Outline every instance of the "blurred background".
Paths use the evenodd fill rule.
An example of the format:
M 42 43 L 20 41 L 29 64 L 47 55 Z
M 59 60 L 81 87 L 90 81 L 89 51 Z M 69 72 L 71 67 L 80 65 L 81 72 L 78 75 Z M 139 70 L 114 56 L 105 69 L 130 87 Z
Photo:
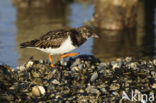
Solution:
M 48 58 L 47 54 L 37 50 L 33 49 L 23 49 L 19 48 L 19 44 L 23 42 L 38 38 L 44 34 L 49 31 L 66 27 L 78 27 L 84 25 L 95 25 L 100 36 L 99 40 L 91 38 L 86 42 L 79 48 L 72 52 L 78 52 L 82 54 L 94 55 L 102 61 L 108 61 L 113 60 L 120 57 L 121 58 L 128 56 L 131 56 L 137 58 L 143 58 L 147 59 L 156 58 L 156 4 L 154 0 L 0 0 L 0 64 L 7 64 L 14 67 L 25 62 L 32 56 L 36 59 L 42 59 L 47 60 Z M 54 57 L 56 62 L 58 57 Z

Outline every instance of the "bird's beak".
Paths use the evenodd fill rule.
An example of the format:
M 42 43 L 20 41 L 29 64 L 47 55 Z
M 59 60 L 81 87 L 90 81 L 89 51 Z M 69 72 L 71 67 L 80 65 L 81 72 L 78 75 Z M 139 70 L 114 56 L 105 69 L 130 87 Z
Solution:
M 93 37 L 98 38 L 99 38 L 99 35 L 95 34 L 94 33 Z

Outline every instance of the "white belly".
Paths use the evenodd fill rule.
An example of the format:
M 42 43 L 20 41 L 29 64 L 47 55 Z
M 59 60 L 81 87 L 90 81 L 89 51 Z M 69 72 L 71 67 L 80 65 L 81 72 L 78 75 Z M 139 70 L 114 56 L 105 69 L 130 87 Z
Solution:
M 55 54 L 61 54 L 69 52 L 77 48 L 73 46 L 71 40 L 70 36 L 69 38 L 68 36 L 67 40 L 65 40 L 59 48 L 50 48 L 52 47 L 44 49 L 43 47 L 43 49 L 39 48 L 35 48 L 41 50 L 42 51 L 52 55 Z

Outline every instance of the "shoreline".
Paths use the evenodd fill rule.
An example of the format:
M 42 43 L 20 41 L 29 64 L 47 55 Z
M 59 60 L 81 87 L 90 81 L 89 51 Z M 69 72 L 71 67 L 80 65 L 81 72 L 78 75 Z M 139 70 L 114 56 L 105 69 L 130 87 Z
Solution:
M 30 60 L 24 65 L 19 66 L 18 69 L 13 69 L 6 65 L 0 65 L 0 80 L 1 84 L 0 89 L 0 101 L 5 102 L 65 102 L 67 103 L 72 102 L 83 102 L 87 103 L 106 102 L 112 103 L 121 102 L 133 102 L 131 98 L 129 99 L 122 99 L 123 93 L 127 93 L 129 97 L 133 91 L 136 95 L 147 94 L 148 96 L 147 100 L 156 99 L 156 60 L 136 60 L 130 57 L 127 57 L 123 59 L 118 58 L 114 61 L 108 62 L 106 63 L 101 61 L 93 56 L 81 55 L 75 58 L 71 58 L 67 61 L 65 60 L 61 60 L 57 62 L 55 68 L 51 68 L 49 63 L 41 60 Z M 137 96 L 135 99 L 139 101 Z

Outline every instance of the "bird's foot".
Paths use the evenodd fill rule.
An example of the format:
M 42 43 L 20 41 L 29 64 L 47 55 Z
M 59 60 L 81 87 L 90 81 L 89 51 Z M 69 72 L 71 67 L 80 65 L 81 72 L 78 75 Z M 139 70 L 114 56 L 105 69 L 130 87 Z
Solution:
M 79 53 L 67 53 L 69 54 L 64 54 L 59 57 L 62 58 L 73 56 L 79 55 Z

